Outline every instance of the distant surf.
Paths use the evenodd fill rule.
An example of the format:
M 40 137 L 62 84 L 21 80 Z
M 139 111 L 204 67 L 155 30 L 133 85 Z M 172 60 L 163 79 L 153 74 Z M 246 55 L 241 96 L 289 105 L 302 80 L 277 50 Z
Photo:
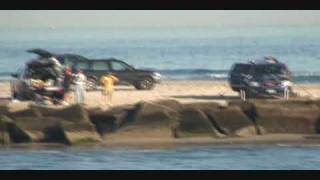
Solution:
M 164 80 L 227 80 L 229 76 L 229 70 L 222 70 L 202 69 L 172 69 L 170 70 L 158 70 L 162 75 Z M 320 83 L 320 72 L 293 72 L 293 74 L 294 82 L 299 83 Z

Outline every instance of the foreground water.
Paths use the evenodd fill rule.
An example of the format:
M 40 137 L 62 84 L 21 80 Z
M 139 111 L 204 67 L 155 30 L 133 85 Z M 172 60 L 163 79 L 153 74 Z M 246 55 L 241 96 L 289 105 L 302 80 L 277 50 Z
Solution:
M 142 169 L 151 170 L 155 169 L 166 170 L 209 169 L 264 169 L 320 169 L 320 145 L 284 145 L 279 144 L 275 145 L 244 145 L 217 145 L 195 146 L 184 146 L 171 148 L 149 149 L 145 149 L 137 148 L 133 149 L 123 148 L 108 148 L 104 147 L 88 148 L 79 148 L 73 147 L 69 148 L 43 149 L 34 150 L 22 149 L 0 149 L 0 169 L 51 169 L 58 170 L 81 169 Z

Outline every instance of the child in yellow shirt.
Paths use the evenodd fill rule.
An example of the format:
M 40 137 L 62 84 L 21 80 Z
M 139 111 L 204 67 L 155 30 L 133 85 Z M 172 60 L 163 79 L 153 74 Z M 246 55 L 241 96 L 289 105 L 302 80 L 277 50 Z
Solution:
M 109 100 L 109 104 L 111 107 L 112 103 L 111 105 L 112 99 L 112 93 L 113 95 L 114 87 L 115 83 L 119 81 L 120 80 L 111 73 L 109 73 L 101 77 L 100 82 L 102 83 L 103 87 L 102 95 L 104 96 L 104 100 L 107 105 L 108 103 L 108 98 Z

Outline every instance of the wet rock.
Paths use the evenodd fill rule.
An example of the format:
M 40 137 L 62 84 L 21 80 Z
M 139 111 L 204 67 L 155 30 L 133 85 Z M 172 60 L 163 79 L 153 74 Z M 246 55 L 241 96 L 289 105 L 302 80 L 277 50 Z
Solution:
M 96 131 L 94 125 L 88 122 L 80 122 L 74 123 L 69 121 L 63 120 L 65 121 L 61 121 L 61 125 L 62 131 L 59 132 L 63 132 L 66 139 L 66 144 L 74 145 L 86 143 L 100 142 L 101 141 L 101 137 L 100 136 Z M 53 137 L 52 134 L 51 137 Z
M 207 117 L 205 113 L 198 109 L 194 108 L 183 108 L 183 109 L 179 111 L 180 115 L 180 118 L 177 125 L 177 136 L 180 137 L 196 137 L 205 136 L 214 137 L 218 136 L 218 132 L 217 131 L 211 123 L 209 119 Z
M 9 111 L 6 115 L 10 118 L 14 119 L 24 117 L 31 117 L 38 118 L 42 117 L 41 113 L 36 109 L 32 107 L 27 107 L 29 108 L 17 111 L 11 112 L 13 111 Z
M 311 102 L 297 101 L 279 101 L 277 102 L 263 102 L 265 103 L 257 102 L 252 102 L 254 105 L 256 113 L 256 122 L 265 129 L 266 133 L 289 133 L 308 134 L 312 134 L 319 133 L 320 126 L 319 125 L 319 107 Z
M 176 122 L 178 118 L 178 113 L 171 107 L 177 107 L 175 103 L 173 106 L 166 106 L 168 102 L 162 102 L 163 104 L 155 102 L 141 102 L 137 104 L 129 111 L 130 115 L 127 116 L 126 123 L 114 134 L 108 137 L 115 137 L 115 136 L 119 137 L 146 138 L 146 137 L 151 138 L 155 138 L 172 137 L 172 128 Z
M 12 121 L 11 119 L 4 115 L 1 115 L 0 118 L 0 144 L 10 144 L 10 137 L 7 130 L 7 124 Z
M 201 102 L 197 103 L 188 103 L 183 105 L 183 107 L 188 108 L 193 108 L 198 109 L 204 111 L 212 109 L 217 109 L 221 107 L 221 104 L 220 104 L 213 102 Z
M 53 126 L 59 122 L 55 119 L 49 117 L 45 118 L 33 117 L 19 117 L 14 119 L 14 120 L 7 124 L 7 130 L 10 136 L 11 142 L 17 143 L 34 142 L 39 142 L 43 141 L 45 134 L 44 135 L 44 130 Z
M 241 106 L 229 105 L 231 106 L 217 108 L 209 109 L 207 109 L 204 111 L 216 129 L 221 133 L 228 136 L 233 135 L 241 136 L 240 130 L 248 127 L 252 127 L 255 129 L 251 131 L 251 135 L 255 135 L 259 134 L 257 129 L 255 125 L 251 119 L 244 113 L 240 107 Z
M 13 121 L 9 122 L 6 127 L 10 137 L 10 141 L 14 143 L 40 142 L 49 143 L 61 143 L 70 145 L 89 142 L 97 142 L 101 141 L 101 139 L 95 130 L 94 126 L 88 122 L 80 122 L 76 123 L 72 122 L 62 119 L 54 117 L 36 118 L 25 117 L 23 118 L 18 118 Z
M 121 118 L 117 116 L 112 114 L 108 114 L 105 112 L 98 112 L 90 114 L 90 116 L 91 122 L 95 125 L 96 129 L 99 134 L 104 135 L 104 134 L 116 131 L 119 127 L 121 123 L 122 122 L 119 122 Z
M 34 105 L 30 106 L 33 107 L 31 108 L 37 111 L 43 117 L 55 117 L 63 119 L 68 121 L 75 122 L 90 122 L 89 116 L 88 113 L 84 107 L 80 105 L 76 104 L 77 105 L 74 105 L 62 108 L 53 108 L 45 107 Z
M 21 109 L 17 111 L 13 112 L 9 112 L 8 115 L 12 120 L 6 123 L 6 131 L 8 132 L 11 142 L 15 143 L 38 142 L 49 142 L 69 144 L 76 144 L 90 142 L 97 142 L 102 140 L 99 135 L 96 131 L 95 126 L 90 122 L 89 116 L 87 112 L 82 106 L 76 105 L 64 108 L 50 108 L 39 106 L 33 105 L 26 109 Z
M 121 127 L 125 122 L 130 111 L 131 111 L 132 107 L 130 106 L 121 106 L 123 107 L 119 107 L 113 108 L 109 110 L 103 110 L 99 109 L 93 110 L 88 112 L 89 114 L 90 121 L 95 125 L 96 129 L 101 136 L 105 135 L 106 133 L 110 133 L 115 131 Z
M 164 106 L 171 109 L 176 111 L 179 110 L 184 107 L 184 105 L 175 100 L 169 99 L 165 99 L 167 100 L 160 100 L 151 102 L 151 103 L 156 104 L 162 106 Z
M 234 132 L 234 134 L 238 136 L 245 137 L 257 135 L 257 128 L 259 128 L 259 129 L 261 133 L 262 134 L 266 133 L 265 132 L 264 128 L 260 126 L 259 127 L 257 127 L 253 125 L 249 126 L 241 128 Z
M 5 104 L 1 104 L 0 107 L 0 115 L 7 115 L 9 113 L 9 109 L 7 105 Z

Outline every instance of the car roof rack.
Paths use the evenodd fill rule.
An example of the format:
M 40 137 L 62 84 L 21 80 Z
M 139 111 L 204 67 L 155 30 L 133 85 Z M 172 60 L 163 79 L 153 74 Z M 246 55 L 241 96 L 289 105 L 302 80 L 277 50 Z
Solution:
M 263 58 L 249 61 L 249 64 L 276 64 L 280 63 L 277 59 L 271 56 L 264 56 Z

